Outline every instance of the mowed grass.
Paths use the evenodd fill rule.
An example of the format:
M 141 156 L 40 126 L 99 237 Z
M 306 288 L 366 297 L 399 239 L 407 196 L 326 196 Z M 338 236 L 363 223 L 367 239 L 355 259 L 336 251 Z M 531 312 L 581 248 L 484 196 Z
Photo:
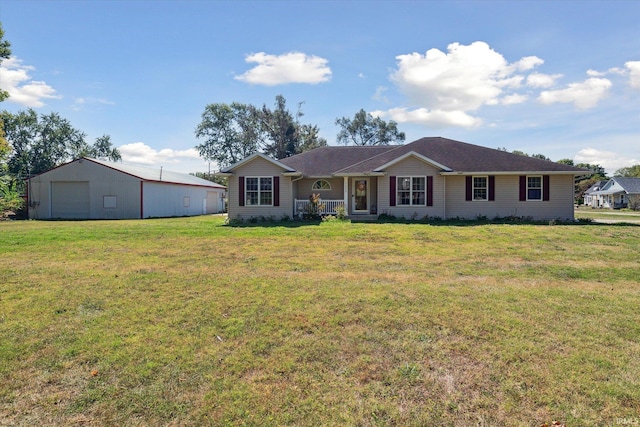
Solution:
M 575 209 L 575 215 L 576 219 L 585 220 L 591 220 L 598 221 L 602 220 L 606 221 L 625 222 L 636 224 L 640 223 L 640 211 L 635 211 L 627 209 L 613 210 L 605 208 L 599 209 L 594 209 L 584 206 Z
M 308 426 L 312 425 L 407 426 L 537 426 L 557 420 L 569 426 L 608 425 L 640 419 L 640 227 L 608 225 L 491 225 L 361 224 L 342 222 L 280 226 L 229 227 L 218 216 L 130 221 L 46 222 L 0 222 L 0 425 L 153 425 Z

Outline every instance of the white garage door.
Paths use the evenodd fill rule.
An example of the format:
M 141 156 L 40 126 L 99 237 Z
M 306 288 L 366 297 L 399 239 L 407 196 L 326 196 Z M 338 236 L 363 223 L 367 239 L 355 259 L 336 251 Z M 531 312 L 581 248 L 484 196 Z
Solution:
M 88 219 L 90 214 L 89 195 L 89 182 L 51 182 L 51 198 L 52 218 L 77 219 Z

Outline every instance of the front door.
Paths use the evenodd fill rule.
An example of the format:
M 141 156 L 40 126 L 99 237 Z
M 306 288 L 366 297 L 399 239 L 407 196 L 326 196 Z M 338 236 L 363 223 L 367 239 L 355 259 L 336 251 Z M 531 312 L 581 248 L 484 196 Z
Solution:
M 369 179 L 364 179 L 354 179 L 353 184 L 353 197 L 354 201 L 353 206 L 353 213 L 368 213 L 369 209 Z

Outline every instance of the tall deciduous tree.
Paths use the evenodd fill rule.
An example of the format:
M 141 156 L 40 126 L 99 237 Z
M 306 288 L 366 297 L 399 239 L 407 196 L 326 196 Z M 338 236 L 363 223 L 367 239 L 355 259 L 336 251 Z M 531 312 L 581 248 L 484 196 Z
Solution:
M 1 168 L 4 160 L 10 151 L 9 143 L 5 140 L 4 123 L 0 117 L 0 173 L 2 172 Z M 4 59 L 9 58 L 11 54 L 10 43 L 4 39 L 4 31 L 0 22 L 0 65 Z M 0 103 L 9 97 L 9 93 L 1 89 L 0 90 Z
M 254 153 L 258 150 L 259 132 L 259 123 L 253 107 L 245 104 L 237 103 L 227 104 L 219 103 L 207 105 L 202 115 L 202 120 L 195 130 L 196 137 L 205 141 L 195 147 L 205 160 L 216 162 L 220 168 L 232 165 L 247 156 Z
M 15 114 L 3 111 L 0 115 L 5 127 L 6 137 L 12 148 L 7 164 L 10 173 L 17 178 L 22 178 L 44 172 L 67 161 L 84 154 L 90 149 L 85 142 L 86 134 L 72 127 L 69 121 L 63 118 L 57 113 L 52 113 L 38 117 L 34 110 L 29 109 Z
M 327 140 L 319 136 L 319 130 L 318 126 L 314 125 L 305 124 L 303 125 L 297 125 L 297 153 L 299 153 L 307 151 L 327 145 Z
M 117 148 L 113 147 L 110 135 L 104 135 L 95 139 L 94 145 L 90 147 L 87 156 L 102 160 L 121 161 L 122 157 L 120 152 Z
M 205 160 L 217 162 L 218 167 L 223 168 L 237 162 L 251 154 L 260 151 L 276 159 L 288 157 L 313 148 L 326 145 L 326 139 L 319 137 L 319 127 L 306 124 L 300 124 L 299 119 L 303 115 L 299 108 L 295 115 L 287 109 L 285 98 L 281 95 L 276 97 L 275 109 L 271 109 L 265 105 L 261 108 L 246 104 L 234 103 L 230 105 L 221 103 L 206 105 L 202 120 L 195 130 L 196 137 L 205 141 L 195 147 Z
M 298 153 L 297 146 L 297 118 L 302 114 L 298 112 L 295 119 L 293 115 L 286 107 L 286 100 L 281 94 L 276 97 L 275 109 L 271 110 L 264 104 L 262 109 L 256 112 L 260 121 L 260 125 L 263 137 L 262 148 L 264 153 L 274 158 L 279 159 L 289 157 Z
M 392 143 L 399 143 L 405 141 L 405 134 L 398 131 L 397 124 L 394 120 L 387 122 L 378 117 L 374 117 L 362 108 L 352 119 L 344 117 L 335 120 L 335 124 L 341 128 L 337 136 L 337 142 L 346 145 L 388 145 Z
M 10 42 L 4 39 L 4 31 L 0 22 L 0 64 L 3 59 L 8 59 L 11 54 Z M 3 101 L 9 97 L 9 93 L 1 89 L 0 90 L 0 102 Z
M 632 166 L 618 169 L 614 174 L 614 176 L 619 177 L 640 177 L 640 164 Z
M 286 99 L 281 95 L 276 96 L 275 108 L 272 110 L 263 105 L 262 109 L 255 111 L 259 118 L 262 138 L 262 149 L 264 153 L 274 158 L 279 159 L 289 157 L 314 148 L 327 145 L 326 140 L 319 136 L 319 129 L 316 125 L 300 124 L 300 118 L 304 115 L 301 109 L 302 103 L 298 103 L 298 109 L 295 114 L 291 113 L 286 106 Z

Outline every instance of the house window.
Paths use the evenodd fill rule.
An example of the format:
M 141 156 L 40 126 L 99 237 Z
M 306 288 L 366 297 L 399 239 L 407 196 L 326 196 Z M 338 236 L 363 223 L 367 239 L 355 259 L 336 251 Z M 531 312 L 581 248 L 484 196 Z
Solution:
M 117 196 L 103 196 L 103 208 L 106 209 L 116 209 L 117 207 Z
M 473 201 L 484 201 L 488 200 L 488 178 L 485 176 L 473 176 Z
M 266 205 L 270 206 L 273 205 L 273 177 L 246 177 L 246 187 L 245 191 L 246 199 L 246 205 Z
M 420 205 L 424 206 L 426 201 L 426 177 L 397 177 L 397 205 Z
M 543 200 L 542 193 L 542 176 L 527 176 L 527 200 Z
M 190 207 L 190 197 L 188 196 L 184 196 L 183 199 L 183 207 L 187 208 Z
M 331 186 L 329 182 L 326 180 L 318 180 L 314 182 L 312 186 L 312 190 L 331 190 Z

